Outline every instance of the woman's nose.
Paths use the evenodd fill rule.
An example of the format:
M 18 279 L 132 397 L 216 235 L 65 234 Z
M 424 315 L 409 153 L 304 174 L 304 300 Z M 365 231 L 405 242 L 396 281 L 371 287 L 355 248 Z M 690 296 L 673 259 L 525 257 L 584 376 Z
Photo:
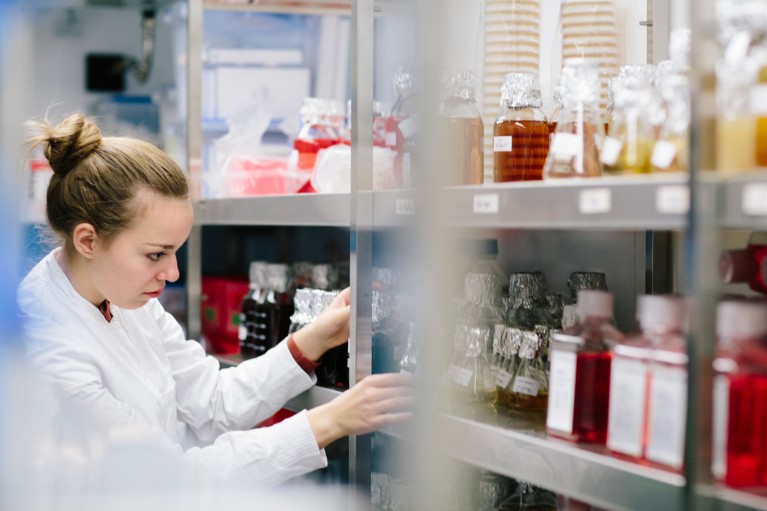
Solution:
M 169 258 L 169 266 L 163 271 L 158 275 L 158 280 L 173 282 L 177 281 L 180 275 L 177 262 L 175 255 L 174 255 Z

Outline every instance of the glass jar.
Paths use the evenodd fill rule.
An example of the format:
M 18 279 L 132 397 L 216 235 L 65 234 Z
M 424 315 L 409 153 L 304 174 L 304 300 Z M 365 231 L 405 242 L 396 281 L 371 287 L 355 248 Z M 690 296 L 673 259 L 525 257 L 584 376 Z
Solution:
M 604 127 L 599 108 L 599 68 L 597 62 L 592 59 L 566 59 L 562 74 L 562 89 L 564 108 L 551 142 L 543 173 L 545 179 L 584 177 L 596 177 L 601 175 L 602 171 L 599 154 L 604 136 Z
M 292 146 L 297 154 L 297 168 L 305 170 L 313 169 L 320 150 L 338 143 L 339 133 L 331 122 L 328 102 L 322 99 L 309 97 L 305 99 L 300 111 L 301 127 Z
M 249 290 L 243 298 L 241 306 L 240 321 L 238 332 L 241 356 L 246 359 L 252 358 L 260 354 L 258 346 L 264 342 L 263 333 L 257 328 L 259 318 L 256 306 L 263 304 L 267 287 L 267 276 L 266 272 L 268 263 L 261 261 L 252 261 L 249 268 Z
M 494 182 L 526 181 L 542 179 L 542 170 L 549 148 L 549 128 L 548 121 L 542 109 L 542 102 L 538 75 L 530 73 L 508 73 L 502 88 L 501 109 L 495 121 L 493 132 L 494 170 Z
M 665 119 L 661 127 L 658 139 L 655 143 L 651 157 L 652 171 L 657 172 L 674 172 L 687 171 L 689 167 L 689 151 L 688 144 L 690 117 L 690 94 L 689 79 L 683 75 L 672 75 L 660 81 L 659 86 L 665 112 Z
M 600 161 L 604 166 L 605 174 L 625 174 L 646 173 L 650 171 L 650 157 L 654 139 L 654 134 L 645 115 L 651 104 L 651 90 L 649 84 L 621 80 L 613 83 L 614 106 L 609 126 L 609 131 L 600 151 Z
M 442 81 L 442 96 L 439 108 L 439 112 L 444 121 L 444 137 L 442 146 L 450 153 L 444 160 L 454 166 L 457 172 L 448 178 L 446 185 L 470 185 L 483 183 L 484 149 L 483 145 L 484 125 L 480 114 L 476 107 L 475 83 L 473 74 L 469 71 L 448 71 L 443 74 Z

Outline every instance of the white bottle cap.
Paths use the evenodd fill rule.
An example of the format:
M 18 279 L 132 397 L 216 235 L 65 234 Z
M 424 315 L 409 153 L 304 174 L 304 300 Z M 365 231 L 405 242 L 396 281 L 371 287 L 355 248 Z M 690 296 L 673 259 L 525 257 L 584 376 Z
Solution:
M 717 338 L 721 340 L 736 339 L 767 337 L 767 303 L 748 301 L 738 301 L 732 300 L 720 302 L 717 307 L 716 328 Z
M 580 321 L 584 321 L 587 317 L 607 318 L 611 318 L 613 314 L 613 296 L 611 293 L 597 290 L 580 290 L 577 295 L 576 312 Z
M 672 330 L 679 330 L 684 328 L 686 319 L 686 301 L 681 295 L 642 295 L 638 297 L 637 310 L 637 319 L 642 330 L 646 330 L 657 328 Z

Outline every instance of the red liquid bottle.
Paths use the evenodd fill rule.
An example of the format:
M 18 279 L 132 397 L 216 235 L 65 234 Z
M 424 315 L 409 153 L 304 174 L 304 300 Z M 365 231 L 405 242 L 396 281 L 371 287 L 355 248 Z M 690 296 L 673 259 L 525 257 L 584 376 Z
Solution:
M 726 301 L 719 304 L 717 310 L 717 355 L 713 364 L 715 372 L 713 395 L 713 426 L 712 471 L 716 479 L 731 487 L 767 487 L 767 383 L 767 304 L 751 301 Z
M 738 250 L 727 250 L 722 252 L 719 263 L 720 275 L 724 283 L 747 283 L 752 290 L 767 294 L 767 232 L 755 232 L 750 237 L 746 248 Z
M 305 98 L 300 114 L 301 115 L 302 125 L 292 147 L 297 151 L 297 168 L 305 170 L 312 170 L 315 164 L 318 152 L 339 142 L 339 134 L 331 123 L 331 120 L 337 117 L 337 108 L 335 104 L 326 100 L 315 98 Z
M 551 435 L 572 441 L 598 443 L 605 443 L 607 434 L 611 363 L 610 344 L 621 337 L 610 322 L 613 314 L 613 296 L 609 293 L 599 291 L 585 290 L 579 292 L 577 306 L 578 323 L 563 333 L 553 334 L 551 343 L 549 401 L 547 416 L 547 432 Z

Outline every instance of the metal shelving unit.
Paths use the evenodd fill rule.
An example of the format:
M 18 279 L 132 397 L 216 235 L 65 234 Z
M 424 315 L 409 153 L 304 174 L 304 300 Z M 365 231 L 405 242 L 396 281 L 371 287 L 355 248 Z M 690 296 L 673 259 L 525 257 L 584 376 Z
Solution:
M 348 227 L 350 222 L 350 194 L 298 194 L 297 195 L 269 196 L 229 199 L 202 200 L 197 203 L 195 215 L 202 225 L 276 225 L 329 226 Z
M 719 217 L 721 227 L 737 229 L 767 229 L 767 173 L 762 171 L 757 173 L 750 173 L 719 180 L 717 186 L 719 193 Z

